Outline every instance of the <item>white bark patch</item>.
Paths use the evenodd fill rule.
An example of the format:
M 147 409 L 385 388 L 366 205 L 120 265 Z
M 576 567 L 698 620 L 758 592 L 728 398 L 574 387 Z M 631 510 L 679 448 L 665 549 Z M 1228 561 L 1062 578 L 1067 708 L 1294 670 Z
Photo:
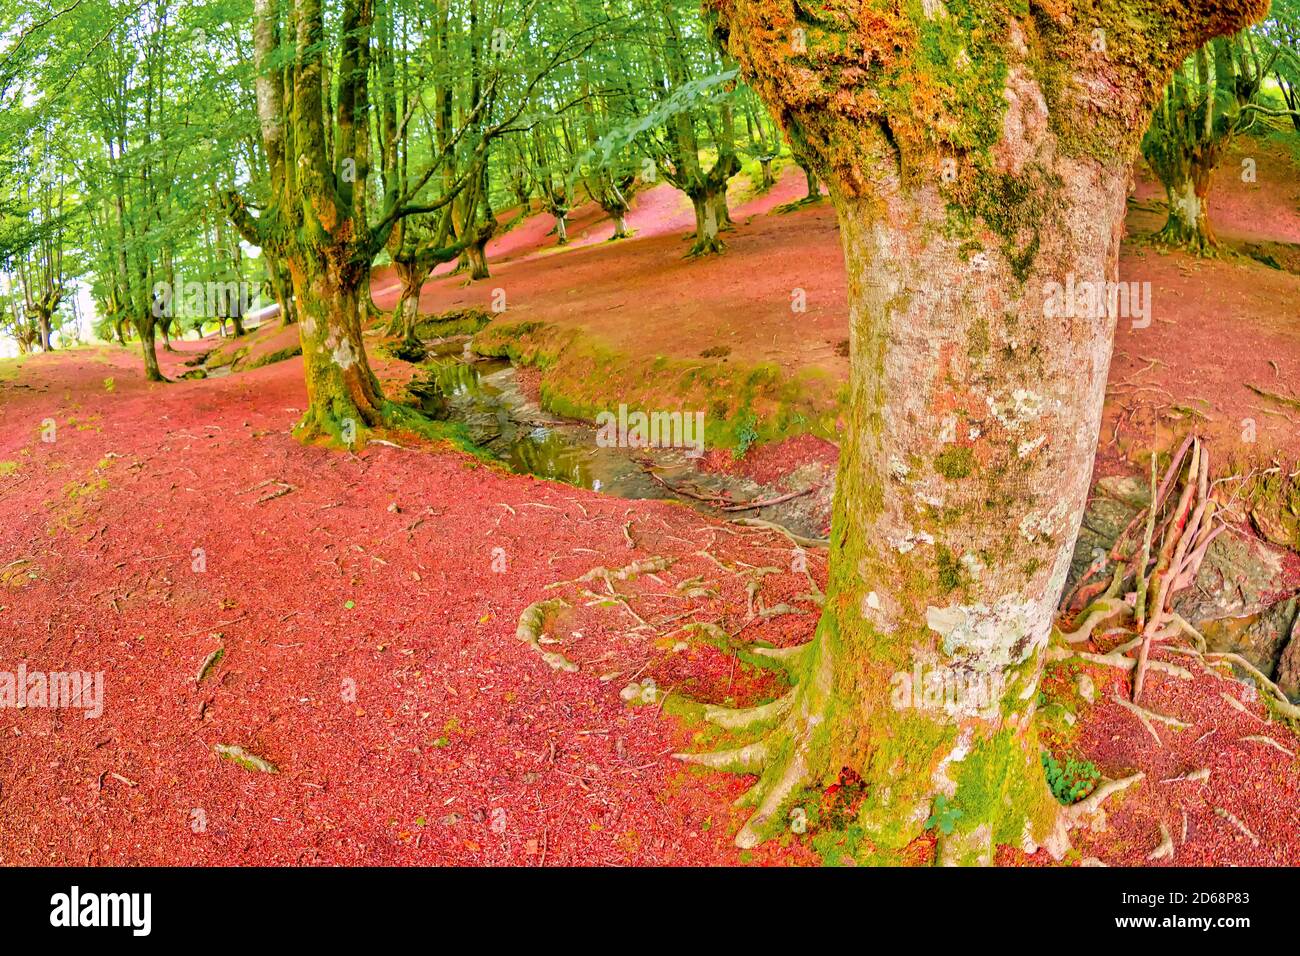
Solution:
M 896 602 L 887 593 L 883 597 L 873 590 L 861 599 L 860 606 L 860 612 L 863 619 L 880 633 L 886 635 L 896 632 L 899 608 Z
M 937 791 L 951 799 L 956 796 L 957 784 L 948 774 L 948 767 L 953 763 L 963 761 L 971 753 L 972 733 L 971 728 L 966 728 L 961 733 L 952 751 L 943 757 L 933 771 L 931 781 Z
M 1031 454 L 1044 443 L 1046 439 L 1046 435 L 1041 435 L 1036 438 L 1029 441 L 1020 442 L 1017 447 L 1017 456 L 1022 459 Z
M 945 654 L 962 660 L 975 670 L 987 673 L 999 673 L 1024 661 L 1048 640 L 1052 618 L 1050 605 L 1034 600 L 1020 601 L 1010 595 L 1001 598 L 991 607 L 981 602 L 970 605 L 953 605 L 943 608 L 927 607 L 926 624 L 943 638 L 942 648 Z
M 1031 512 L 1022 519 L 1019 526 L 1020 534 L 1031 544 L 1041 540 L 1046 541 L 1050 540 L 1064 527 L 1071 508 L 1064 502 L 1059 502 L 1046 514 Z
M 1028 389 L 1016 389 L 1006 398 L 999 400 L 993 396 L 988 396 L 986 400 L 991 413 L 1002 426 L 1010 430 L 1018 429 L 1028 422 L 1036 420 L 1041 417 L 1049 402 L 1042 396 Z
M 914 531 L 908 533 L 905 537 L 891 541 L 892 547 L 900 554 L 910 553 L 919 544 L 933 545 L 935 541 L 934 537 L 925 531 Z
M 922 0 L 923 11 L 928 20 L 946 19 L 949 14 L 942 0 Z

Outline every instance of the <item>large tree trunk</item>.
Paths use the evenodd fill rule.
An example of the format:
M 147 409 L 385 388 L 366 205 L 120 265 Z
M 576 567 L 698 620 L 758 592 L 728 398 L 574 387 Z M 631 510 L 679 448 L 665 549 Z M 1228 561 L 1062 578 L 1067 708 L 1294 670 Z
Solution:
M 1027 276 L 1016 276 L 993 242 L 984 250 L 994 268 L 972 269 L 970 247 L 943 235 L 946 209 L 938 192 L 895 196 L 885 209 L 856 199 L 837 202 L 849 276 L 852 431 L 842 448 L 841 492 L 832 544 L 833 577 L 818 639 L 819 665 L 833 675 L 824 700 L 833 767 L 865 768 L 867 779 L 891 779 L 888 796 L 879 789 L 868 798 L 862 821 L 880 847 L 898 849 L 917 836 L 932 800 L 942 793 L 963 813 L 954 835 L 940 839 L 943 859 L 989 863 L 996 843 L 1044 843 L 1054 836 L 1057 807 L 1045 784 L 1032 719 L 1045 650 L 1086 501 L 1115 326 L 1114 316 L 1051 316 L 1042 291 L 1061 276 L 1102 283 L 1115 280 L 1127 174 L 1120 164 L 1110 169 L 1061 168 L 1065 189 L 1050 197 L 1060 216 Z M 896 708 L 889 691 L 894 674 L 939 673 L 990 690 L 989 707 Z
M 381 424 L 383 416 L 383 399 L 378 383 L 369 366 L 362 339 L 359 315 L 361 293 L 358 285 L 342 282 L 329 274 L 328 267 L 304 267 L 303 263 L 291 261 L 290 268 L 293 280 L 308 397 L 308 408 L 297 429 L 299 436 L 307 440 L 328 436 L 349 445 L 364 428 Z
M 865 0 L 838 5 L 806 32 L 819 57 L 795 55 L 780 25 L 798 23 L 794 0 L 715 0 L 720 37 L 830 189 L 839 218 L 849 280 L 851 380 L 848 426 L 842 441 L 825 606 L 812 643 L 783 660 L 796 678 L 774 727 L 771 709 L 732 721 L 761 737 L 734 750 L 686 757 L 708 765 L 761 774 L 747 800 L 756 811 L 736 838 L 745 847 L 786 828 L 785 814 L 850 770 L 866 784 L 857 819 L 860 855 L 893 861 L 929 827 L 937 830 L 940 861 L 990 863 L 999 843 L 1062 852 L 1067 844 L 1061 814 L 1042 773 L 1034 720 L 1039 678 L 1089 486 L 1115 324 L 1104 293 L 1098 309 L 1062 308 L 1060 286 L 1115 281 L 1130 160 L 1165 76 L 1194 46 L 1263 13 L 1261 0 L 1199 0 L 1150 12 L 1150 33 L 1136 33 L 1124 13 L 1106 27 L 1111 51 L 1094 50 L 1064 14 L 1017 15 L 1012 4 L 982 4 L 973 24 L 955 17 L 940 0 L 906 6 L 888 26 Z M 956 45 L 996 38 L 951 86 L 953 74 L 936 73 L 915 38 L 935 33 Z M 914 86 L 920 75 L 937 89 L 918 106 Z M 1058 65 L 1074 82 L 1061 83 L 1042 64 Z

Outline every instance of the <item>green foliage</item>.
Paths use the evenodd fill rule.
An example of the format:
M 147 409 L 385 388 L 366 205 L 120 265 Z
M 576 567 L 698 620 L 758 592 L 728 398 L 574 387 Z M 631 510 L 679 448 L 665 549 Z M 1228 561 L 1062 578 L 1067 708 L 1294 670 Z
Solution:
M 736 444 L 733 450 L 733 457 L 738 458 L 743 457 L 748 450 L 759 438 L 757 417 L 751 409 L 745 408 L 738 417 L 736 427 Z
M 934 799 L 931 814 L 925 822 L 924 826 L 927 830 L 937 828 L 943 835 L 949 835 L 954 831 L 957 821 L 963 816 L 963 811 L 954 805 L 950 805 L 947 795 L 939 794 Z
M 1075 803 L 1089 795 L 1096 787 L 1100 779 L 1100 773 L 1092 761 L 1082 761 L 1071 758 L 1063 765 L 1047 750 L 1042 750 L 1041 759 L 1047 781 L 1052 792 L 1058 802 L 1067 805 Z

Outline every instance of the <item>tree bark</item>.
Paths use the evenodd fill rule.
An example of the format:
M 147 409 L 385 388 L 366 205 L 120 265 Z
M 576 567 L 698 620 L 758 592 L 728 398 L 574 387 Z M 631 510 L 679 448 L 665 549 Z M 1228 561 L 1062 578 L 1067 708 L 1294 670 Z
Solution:
M 910 6 L 887 21 L 868 0 L 833 7 L 812 26 L 796 19 L 794 0 L 713 0 L 719 37 L 784 125 L 809 168 L 828 183 L 837 212 L 848 273 L 851 373 L 848 424 L 841 446 L 826 601 L 813 641 L 787 661 L 796 679 L 778 726 L 755 724 L 756 742 L 687 760 L 761 775 L 746 799 L 755 812 L 736 838 L 747 847 L 785 828 L 789 811 L 849 770 L 867 787 L 857 818 L 860 855 L 895 861 L 928 827 L 938 829 L 937 859 L 946 863 L 991 863 L 999 843 L 1063 852 L 1069 840 L 1042 771 L 1034 718 L 1039 678 L 1089 487 L 1116 318 L 1109 310 L 1061 309 L 1052 291 L 1060 284 L 1115 282 L 1130 160 L 1164 77 L 1193 47 L 1262 13 L 1260 1 L 1150 5 L 1151 33 L 1134 35 L 1124 14 L 1106 26 L 1113 54 L 1091 48 L 1086 31 L 1012 12 L 1012 5 L 986 4 L 971 23 L 956 20 L 939 0 Z M 937 34 L 974 54 L 965 70 L 933 72 L 916 37 Z M 894 693 L 913 675 L 932 675 L 983 692 L 947 698 Z M 787 32 L 798 21 L 810 54 L 793 55 Z M 912 95 L 919 78 L 936 87 L 922 104 Z M 1051 83 L 1057 63 L 1074 76 L 1074 83 Z M 1104 79 L 1104 103 L 1088 92 Z
M 1155 240 L 1186 248 L 1197 255 L 1212 255 L 1217 251 L 1218 242 L 1209 220 L 1208 209 L 1208 194 L 1212 170 L 1196 167 L 1189 170 L 1186 175 L 1166 184 L 1168 214 L 1166 224 L 1154 235 Z
M 146 314 L 143 318 L 136 320 L 135 325 L 140 337 L 141 347 L 145 365 L 145 376 L 148 381 L 157 382 L 164 382 L 168 380 L 161 373 L 157 358 L 155 344 L 155 320 L 151 314 Z
M 47 353 L 52 351 L 51 339 L 52 331 L 52 321 L 50 313 L 44 310 L 38 311 L 39 333 L 40 343 L 42 351 Z
M 378 426 L 383 422 L 383 399 L 378 382 L 368 364 L 360 327 L 360 284 L 343 281 L 330 273 L 328 266 L 302 263 L 295 254 L 290 258 L 308 397 L 308 409 L 297 428 L 298 435 L 307 440 L 327 436 L 349 445 L 363 428 Z
M 694 240 L 687 254 L 689 258 L 722 253 L 725 247 L 719 236 L 720 224 L 718 216 L 718 198 L 716 194 L 706 189 L 698 189 L 691 192 L 690 196 L 694 209 L 696 224 Z

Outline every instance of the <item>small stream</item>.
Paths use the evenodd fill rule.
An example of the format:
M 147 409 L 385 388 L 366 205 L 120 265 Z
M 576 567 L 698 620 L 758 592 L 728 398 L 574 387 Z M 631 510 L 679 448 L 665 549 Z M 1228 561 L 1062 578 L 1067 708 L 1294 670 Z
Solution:
M 522 393 L 509 360 L 478 357 L 470 352 L 467 339 L 433 345 L 418 377 L 408 388 L 426 414 L 435 419 L 462 423 L 473 443 L 501 461 L 514 473 L 533 475 L 624 498 L 680 500 L 703 512 L 722 517 L 753 517 L 777 523 L 800 535 L 819 538 L 830 489 L 825 488 L 779 504 L 741 512 L 722 512 L 718 506 L 669 489 L 684 489 L 706 497 L 723 496 L 737 503 L 779 497 L 788 489 L 764 487 L 746 478 L 705 472 L 683 449 L 601 447 L 596 442 L 596 426 L 551 415 Z M 651 468 L 663 481 L 651 476 Z

